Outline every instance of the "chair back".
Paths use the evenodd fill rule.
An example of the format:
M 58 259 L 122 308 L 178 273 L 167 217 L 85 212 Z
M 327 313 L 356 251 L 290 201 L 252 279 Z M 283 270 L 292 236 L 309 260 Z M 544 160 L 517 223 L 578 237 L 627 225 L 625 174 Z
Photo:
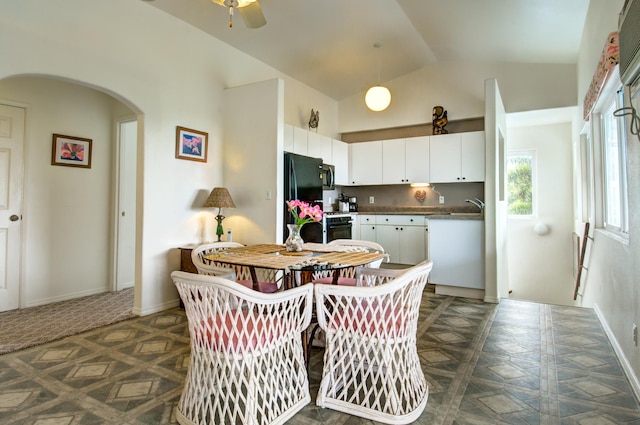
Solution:
M 318 406 L 332 409 L 363 417 L 374 421 L 392 424 L 407 424 L 417 420 L 426 407 L 428 396 L 428 387 L 416 348 L 417 328 L 422 294 L 432 267 L 431 261 L 426 261 L 411 268 L 393 271 L 369 269 L 362 270 L 363 274 L 376 281 L 374 286 L 315 285 L 314 289 L 318 322 L 325 334 L 325 349 L 322 379 L 316 401 Z
M 360 283 L 360 286 L 375 286 L 386 283 L 400 276 L 408 270 L 406 269 L 389 269 L 373 268 L 359 267 L 356 272 L 356 281 Z
M 237 248 L 243 246 L 242 244 L 235 242 L 212 242 L 196 246 L 191 252 L 191 260 L 198 271 L 197 273 L 212 276 L 220 276 L 228 278 L 226 279 L 236 280 L 237 277 L 233 268 L 227 264 L 226 266 L 208 259 L 206 256 L 222 251 L 228 248 Z
M 310 401 L 308 377 L 304 360 L 301 333 L 310 323 L 312 308 L 313 285 L 309 284 L 271 294 L 251 290 L 236 282 L 220 277 L 175 271 L 170 275 L 185 305 L 190 337 L 190 360 L 183 390 L 176 413 L 178 422 L 192 424 L 231 423 L 282 424 Z
M 377 337 L 382 339 L 398 337 L 396 333 L 399 329 L 389 330 L 375 322 L 379 320 L 386 320 L 401 323 L 406 335 L 413 333 L 414 340 L 418 322 L 419 308 L 423 291 L 428 279 L 433 263 L 429 260 L 409 268 L 398 270 L 368 270 L 363 268 L 359 271 L 368 281 L 367 286 L 316 285 L 314 289 L 318 322 L 323 330 L 328 326 L 329 322 L 335 319 L 332 315 L 338 311 L 346 317 L 360 317 L 362 328 L 357 327 L 353 329 L 333 329 L 334 332 L 341 331 L 346 331 L 358 333 L 364 329 L 376 329 Z M 327 334 L 332 331 L 328 329 Z
M 374 252 L 383 254 L 387 254 L 386 253 L 382 245 L 378 243 L 372 241 L 352 239 L 337 239 L 329 242 L 328 244 L 343 246 L 351 246 L 362 247 L 366 248 L 370 252 Z M 379 268 L 384 259 L 380 259 L 367 265 L 366 267 L 375 268 Z M 388 255 L 386 257 L 386 262 L 390 261 Z
M 222 241 L 200 245 L 192 250 L 191 257 L 193 263 L 200 274 L 220 276 L 242 283 L 246 286 L 252 287 L 252 277 L 249 267 L 235 266 L 229 264 L 217 262 L 204 257 L 232 248 L 237 248 L 245 246 L 242 243 Z M 273 292 L 279 288 L 278 282 L 281 278 L 277 274 L 276 270 L 260 268 L 256 268 L 255 271 L 260 282 L 259 287 L 262 292 Z
M 385 253 L 384 249 L 380 244 L 371 241 L 351 239 L 336 239 L 329 242 L 328 245 L 349 246 L 365 248 L 370 252 Z M 356 268 L 345 268 L 340 270 L 340 276 L 338 280 L 338 284 L 352 286 L 361 285 L 360 281 L 356 278 L 357 272 L 361 267 Z M 332 272 L 328 271 L 318 271 L 313 273 L 312 280 L 315 283 L 330 283 L 331 281 Z M 379 259 L 362 267 L 375 269 L 379 268 L 384 259 L 384 258 Z M 386 256 L 387 262 L 388 260 L 388 256 Z

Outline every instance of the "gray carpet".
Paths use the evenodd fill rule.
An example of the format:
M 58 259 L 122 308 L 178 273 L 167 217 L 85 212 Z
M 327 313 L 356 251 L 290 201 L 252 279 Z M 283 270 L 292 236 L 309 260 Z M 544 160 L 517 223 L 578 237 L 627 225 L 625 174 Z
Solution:
M 9 311 L 0 313 L 0 325 L 2 329 L 0 333 L 0 354 L 6 353 L 49 342 L 127 319 L 135 317 L 132 313 L 134 292 L 133 287 L 117 292 L 111 292 L 78 298 L 40 306 Z

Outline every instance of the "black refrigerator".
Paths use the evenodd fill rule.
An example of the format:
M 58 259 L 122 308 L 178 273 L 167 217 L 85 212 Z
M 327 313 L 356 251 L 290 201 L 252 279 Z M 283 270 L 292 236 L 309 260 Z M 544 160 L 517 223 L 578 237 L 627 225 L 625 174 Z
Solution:
M 318 205 L 323 208 L 322 169 L 322 158 L 315 158 L 289 153 L 285 153 L 284 164 L 284 195 L 285 201 L 288 201 L 297 199 L 308 203 L 313 206 Z M 302 227 L 301 234 L 302 239 L 306 242 L 310 242 L 323 243 L 323 231 L 322 222 L 312 222 L 306 224 Z M 283 242 L 288 236 L 288 229 L 286 225 L 296 223 L 285 202 L 283 206 L 284 210 L 284 226 Z

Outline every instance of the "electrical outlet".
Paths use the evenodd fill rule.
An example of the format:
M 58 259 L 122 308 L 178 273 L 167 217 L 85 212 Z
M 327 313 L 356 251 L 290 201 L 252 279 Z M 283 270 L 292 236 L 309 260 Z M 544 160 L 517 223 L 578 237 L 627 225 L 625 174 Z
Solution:
M 638 328 L 636 324 L 634 323 L 632 327 L 632 339 L 635 346 L 638 346 Z
M 369 199 L 369 203 L 372 204 L 374 203 L 374 196 L 370 196 Z
M 271 200 L 272 196 L 271 192 L 270 190 L 266 190 L 265 193 L 265 199 L 267 200 Z
M 445 199 L 444 196 L 440 195 L 439 198 L 439 202 L 440 204 L 444 204 L 445 203 Z

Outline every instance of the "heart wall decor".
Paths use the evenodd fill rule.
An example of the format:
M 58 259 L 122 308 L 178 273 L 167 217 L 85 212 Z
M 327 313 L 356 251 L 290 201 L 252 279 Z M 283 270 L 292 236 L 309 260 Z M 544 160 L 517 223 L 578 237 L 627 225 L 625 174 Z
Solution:
M 424 190 L 419 190 L 417 191 L 416 191 L 415 195 L 414 195 L 417 200 L 422 203 L 426 198 L 426 191 Z

